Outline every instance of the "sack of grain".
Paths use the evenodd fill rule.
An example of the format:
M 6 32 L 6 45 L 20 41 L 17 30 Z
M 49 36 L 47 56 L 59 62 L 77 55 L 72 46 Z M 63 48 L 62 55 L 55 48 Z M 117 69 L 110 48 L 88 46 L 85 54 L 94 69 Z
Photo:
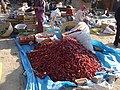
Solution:
M 89 28 L 85 22 L 79 22 L 78 25 L 77 25 L 69 31 L 64 34 L 66 34 L 71 37 L 75 38 L 85 47 L 89 50 L 93 52 L 94 52 L 93 47 L 91 41 L 90 35 L 90 31 Z

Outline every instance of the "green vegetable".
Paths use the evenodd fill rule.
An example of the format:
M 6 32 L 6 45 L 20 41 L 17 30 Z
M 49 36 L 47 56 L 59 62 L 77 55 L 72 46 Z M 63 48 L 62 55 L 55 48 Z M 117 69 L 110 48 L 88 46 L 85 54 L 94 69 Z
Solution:
M 3 35 L 6 31 L 7 30 L 4 30 L 0 31 L 0 36 Z

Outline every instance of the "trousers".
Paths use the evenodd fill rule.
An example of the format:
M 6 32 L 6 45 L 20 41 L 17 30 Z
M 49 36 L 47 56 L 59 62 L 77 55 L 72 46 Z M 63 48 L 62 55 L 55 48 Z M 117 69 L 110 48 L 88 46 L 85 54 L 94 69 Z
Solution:
M 119 39 L 120 35 L 120 25 L 117 24 L 117 30 L 114 43 L 115 45 L 119 45 L 118 44 L 120 41 L 120 37 Z

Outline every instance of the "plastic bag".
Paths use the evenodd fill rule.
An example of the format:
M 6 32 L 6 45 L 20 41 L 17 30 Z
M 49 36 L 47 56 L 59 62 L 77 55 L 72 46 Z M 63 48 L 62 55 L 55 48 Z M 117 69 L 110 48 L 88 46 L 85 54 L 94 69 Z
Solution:
M 50 18 L 53 18 L 54 16 L 58 17 L 56 16 L 61 16 L 61 13 L 59 9 L 58 8 L 55 10 L 51 11 Z

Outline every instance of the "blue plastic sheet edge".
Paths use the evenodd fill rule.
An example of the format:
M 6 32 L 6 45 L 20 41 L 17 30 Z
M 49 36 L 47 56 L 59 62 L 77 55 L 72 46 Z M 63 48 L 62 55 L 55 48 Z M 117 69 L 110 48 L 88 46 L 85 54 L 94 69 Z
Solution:
M 26 53 L 29 53 L 30 51 L 33 47 L 34 46 L 27 45 L 23 45 L 21 46 L 18 41 L 18 40 L 17 36 L 15 39 L 14 37 L 14 40 L 18 48 L 20 55 L 20 57 L 22 61 L 22 63 L 27 75 L 27 82 L 26 89 L 24 90 L 60 90 L 61 87 L 66 86 L 73 86 L 73 87 L 77 86 L 75 83 L 67 81 L 60 81 L 54 82 L 49 78 L 51 77 L 47 76 L 43 79 L 41 79 L 35 76 L 33 70 L 29 61 L 26 55 Z
M 111 69 L 117 72 L 120 72 L 120 66 L 119 68 L 120 64 L 120 51 L 114 49 L 106 46 L 101 42 L 96 40 L 92 40 L 92 45 L 95 46 L 96 46 L 103 50 L 103 52 L 97 52 L 96 50 L 96 56 L 97 56 L 100 61 L 101 59 L 101 62 L 102 66 L 106 68 Z
M 33 70 L 29 61 L 26 55 L 27 52 L 28 54 L 33 47 L 32 45 L 23 45 L 21 46 L 18 41 L 18 38 L 16 38 L 14 39 L 18 47 L 19 53 L 20 51 L 20 55 L 22 62 L 23 66 L 27 74 L 27 81 L 26 90 L 60 90 L 61 87 L 66 86 L 76 86 L 76 84 L 68 81 L 60 81 L 54 82 L 49 78 L 51 77 L 47 76 L 43 79 L 41 79 L 35 76 Z M 120 73 L 120 51 L 110 48 L 104 45 L 102 42 L 95 40 L 92 39 L 92 44 L 93 46 L 97 46 L 103 50 L 103 52 L 97 52 L 96 50 L 96 54 L 99 59 L 100 61 L 101 59 L 101 65 L 102 63 L 103 67 L 113 69 L 115 71 L 114 74 L 119 73 Z M 106 72 L 102 73 L 104 72 L 98 72 L 98 74 L 106 74 Z

